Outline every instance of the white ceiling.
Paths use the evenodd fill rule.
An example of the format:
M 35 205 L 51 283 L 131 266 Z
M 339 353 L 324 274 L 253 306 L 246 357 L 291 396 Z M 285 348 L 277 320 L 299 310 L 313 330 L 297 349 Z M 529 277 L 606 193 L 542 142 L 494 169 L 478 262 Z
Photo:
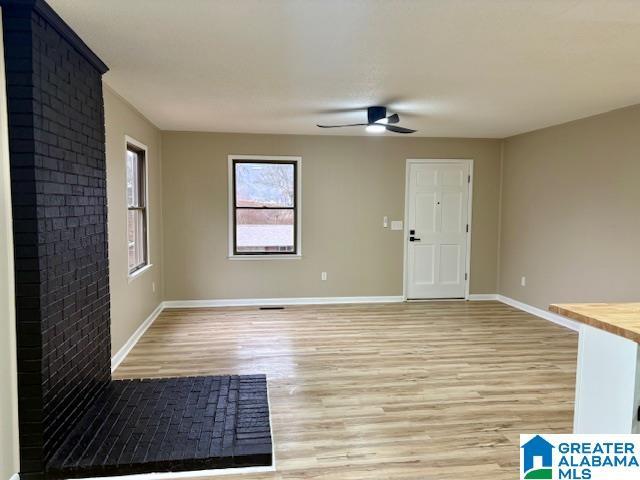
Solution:
M 640 102 L 640 8 L 638 0 L 150 0 L 49 0 L 50 4 L 111 68 L 104 80 L 160 128 L 166 130 L 360 135 L 364 129 L 320 130 L 315 123 L 349 123 L 364 120 L 364 113 L 339 111 L 385 103 L 402 116 L 400 125 L 418 129 L 419 136 L 503 137 Z

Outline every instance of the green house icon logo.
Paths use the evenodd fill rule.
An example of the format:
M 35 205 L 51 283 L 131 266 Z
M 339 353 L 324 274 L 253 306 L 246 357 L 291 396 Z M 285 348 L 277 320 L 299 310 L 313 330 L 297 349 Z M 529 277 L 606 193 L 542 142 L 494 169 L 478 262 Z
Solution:
M 523 479 L 527 480 L 534 479 L 539 479 L 552 480 L 553 454 L 554 446 L 539 435 L 537 435 L 521 446 L 524 452 L 522 465 L 523 471 Z

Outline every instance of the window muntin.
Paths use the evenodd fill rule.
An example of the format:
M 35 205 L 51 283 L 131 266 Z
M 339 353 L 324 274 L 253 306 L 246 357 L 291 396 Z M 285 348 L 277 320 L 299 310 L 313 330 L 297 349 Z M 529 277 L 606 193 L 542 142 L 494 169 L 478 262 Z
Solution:
M 126 182 L 127 192 L 127 231 L 128 253 L 128 273 L 132 274 L 148 265 L 146 190 L 146 164 L 145 151 L 130 144 L 127 144 L 126 170 L 127 174 Z
M 241 160 L 235 159 L 232 166 L 233 180 L 233 255 L 241 256 L 248 255 L 295 255 L 299 254 L 298 235 L 298 213 L 297 202 L 298 162 L 285 160 Z

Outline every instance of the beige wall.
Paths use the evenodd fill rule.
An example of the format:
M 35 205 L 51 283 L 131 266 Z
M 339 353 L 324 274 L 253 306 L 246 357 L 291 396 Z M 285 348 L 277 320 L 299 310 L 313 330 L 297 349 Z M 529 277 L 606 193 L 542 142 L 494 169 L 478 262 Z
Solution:
M 382 220 L 385 215 L 392 219 L 403 219 L 405 171 L 405 159 L 410 158 L 473 158 L 475 162 L 471 283 L 471 293 L 496 293 L 500 141 L 496 140 L 270 135 L 163 132 L 163 175 L 165 300 L 292 297 L 365 296 L 402 295 L 403 249 L 402 232 L 382 228 Z M 302 155 L 302 260 L 228 260 L 227 158 L 228 154 Z M 328 271 L 328 281 L 320 281 L 321 271 Z
M 0 478 L 6 480 L 19 471 L 19 457 L 17 395 L 16 343 L 15 324 L 15 303 L 12 220 L 11 207 L 9 160 L 5 74 L 2 39 L 2 21 L 0 8 Z
M 638 300 L 639 291 L 637 275 L 640 270 L 640 143 L 640 105 L 506 139 L 504 147 L 499 290 L 502 294 L 541 308 L 547 308 L 549 303 L 558 302 L 611 301 Z M 527 287 L 520 287 L 520 276 L 527 276 Z
M 161 263 L 162 253 L 161 142 L 161 135 L 159 130 L 105 84 L 104 91 L 106 135 L 108 220 L 110 272 L 112 356 L 120 349 L 145 319 L 149 316 L 162 300 L 162 276 Z M 148 182 L 149 248 L 152 267 L 131 280 L 128 276 L 126 225 L 126 207 L 125 134 L 148 146 L 147 166 L 148 170 Z

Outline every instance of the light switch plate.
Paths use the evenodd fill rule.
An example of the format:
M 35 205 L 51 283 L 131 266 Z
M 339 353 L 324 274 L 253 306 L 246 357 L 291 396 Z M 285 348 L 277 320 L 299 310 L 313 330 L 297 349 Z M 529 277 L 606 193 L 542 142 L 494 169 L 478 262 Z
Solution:
M 391 230 L 403 230 L 403 221 L 399 221 L 395 220 L 397 221 L 391 221 Z

